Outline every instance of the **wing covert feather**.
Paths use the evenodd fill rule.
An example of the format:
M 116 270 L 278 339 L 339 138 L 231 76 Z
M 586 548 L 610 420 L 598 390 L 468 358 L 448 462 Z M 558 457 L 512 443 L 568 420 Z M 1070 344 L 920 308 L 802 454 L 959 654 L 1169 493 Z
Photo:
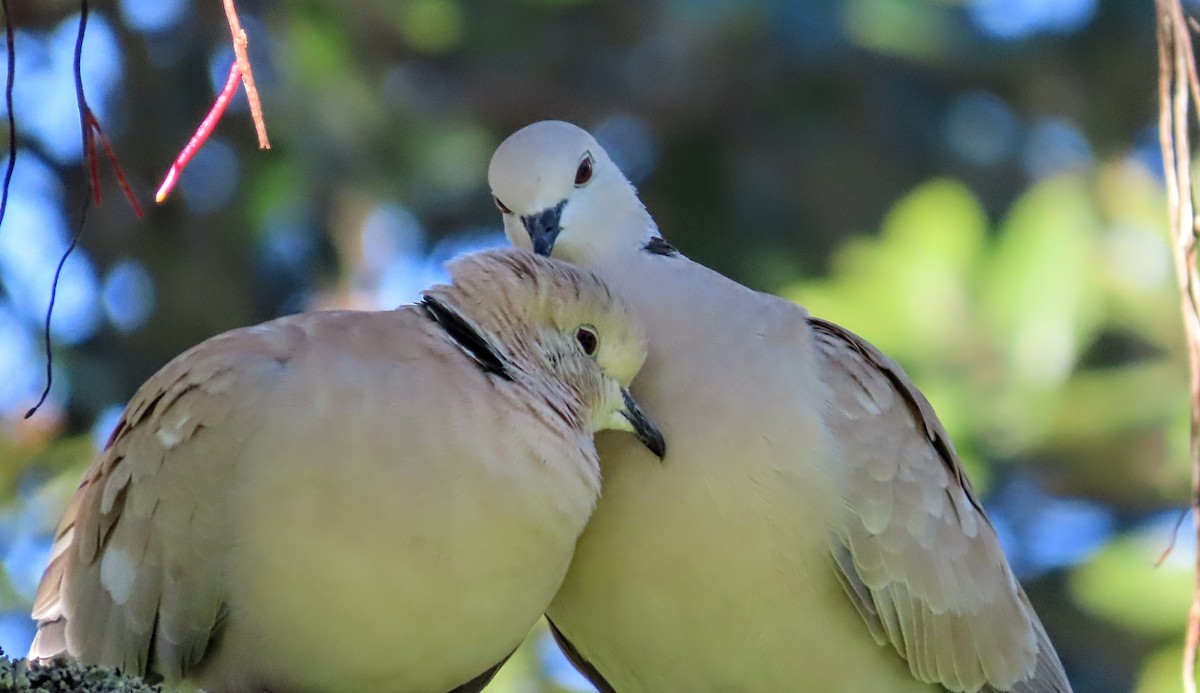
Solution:
M 36 594 L 33 615 L 40 625 L 29 656 L 42 659 L 64 652 L 78 658 L 141 673 L 153 670 L 171 679 L 181 679 L 202 660 L 218 628 L 224 602 L 221 586 L 221 544 L 228 541 L 222 494 L 234 475 L 240 446 L 265 408 L 258 405 L 281 375 L 304 336 L 303 326 L 278 320 L 263 326 L 236 330 L 215 337 L 182 354 L 149 379 L 132 398 L 102 453 L 94 460 L 59 523 L 49 565 Z
M 827 422 L 839 442 L 847 474 L 849 521 L 835 542 L 833 559 L 842 583 L 876 641 L 896 648 L 917 678 L 956 691 L 1036 693 L 1069 693 L 1070 686 L 1046 633 L 1010 569 L 991 525 L 972 490 L 949 438 L 925 397 L 913 386 L 900 367 L 860 337 L 832 323 L 810 317 L 816 354 L 833 396 Z

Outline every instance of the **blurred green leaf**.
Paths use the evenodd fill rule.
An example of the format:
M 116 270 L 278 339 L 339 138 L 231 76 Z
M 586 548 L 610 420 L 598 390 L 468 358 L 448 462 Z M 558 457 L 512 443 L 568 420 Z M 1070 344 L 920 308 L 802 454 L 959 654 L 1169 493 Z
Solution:
M 1134 693 L 1178 693 L 1181 688 L 1181 678 L 1183 642 L 1179 640 L 1157 650 L 1144 660 L 1143 665 L 1134 689 Z
M 944 10 L 929 2 L 914 2 L 910 0 L 851 0 L 845 3 L 844 22 L 848 31 L 857 43 L 869 49 L 910 59 L 933 62 L 946 50 L 947 39 L 953 27 Z
M 1071 574 L 1070 587 L 1072 598 L 1084 608 L 1096 615 L 1119 624 L 1125 628 L 1145 635 L 1160 637 L 1182 632 L 1190 603 L 1193 580 L 1193 564 L 1187 557 L 1187 550 L 1171 556 L 1158 568 L 1153 563 L 1171 539 L 1166 533 L 1151 535 L 1138 534 L 1121 537 L 1111 542 L 1094 557 Z M 1186 526 L 1181 531 L 1189 531 Z
M 921 359 L 953 350 L 969 317 L 968 285 L 987 230 L 986 214 L 968 188 L 953 180 L 938 179 L 921 185 L 899 200 L 885 218 L 878 238 L 857 238 L 847 243 L 836 253 L 833 272 L 827 279 L 803 282 L 785 293 L 814 313 L 861 331 L 870 328 L 868 338 L 903 363 L 918 363 Z
M 441 53 L 451 50 L 462 41 L 464 20 L 462 8 L 456 0 L 405 0 L 401 4 L 401 30 L 409 45 L 416 50 L 427 53 Z

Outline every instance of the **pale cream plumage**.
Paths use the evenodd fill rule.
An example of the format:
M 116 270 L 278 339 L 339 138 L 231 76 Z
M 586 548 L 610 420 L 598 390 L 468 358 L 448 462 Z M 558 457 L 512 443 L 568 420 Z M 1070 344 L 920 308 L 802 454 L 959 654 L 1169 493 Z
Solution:
M 588 272 L 524 252 L 494 251 L 457 260 L 450 268 L 455 283 L 427 290 L 423 303 L 385 312 L 327 312 L 296 315 L 214 337 L 173 360 L 140 388 L 64 514 L 33 612 L 40 627 L 30 655 L 39 659 L 62 653 L 216 691 L 389 691 L 431 693 L 478 691 L 519 643 L 554 595 L 601 486 L 592 433 L 603 428 L 631 430 L 661 455 L 663 442 L 624 390 L 644 359 L 644 341 L 622 304 Z M 590 357 L 589 333 L 599 338 Z
M 570 571 L 548 613 L 567 654 L 604 692 L 728 691 L 913 692 L 934 690 L 1031 693 L 1068 693 L 1070 686 L 1048 637 L 1008 566 L 993 529 L 971 490 L 952 445 L 929 404 L 897 365 L 859 337 L 778 298 L 754 292 L 687 259 L 666 243 L 630 185 L 593 137 L 568 123 L 543 122 L 522 129 L 503 143 L 492 159 L 488 177 L 512 243 L 588 267 L 631 302 L 648 335 L 649 357 L 633 391 L 672 444 L 663 466 L 647 465 L 634 445 L 606 436 L 597 437 L 605 476 L 605 491 L 579 543 Z

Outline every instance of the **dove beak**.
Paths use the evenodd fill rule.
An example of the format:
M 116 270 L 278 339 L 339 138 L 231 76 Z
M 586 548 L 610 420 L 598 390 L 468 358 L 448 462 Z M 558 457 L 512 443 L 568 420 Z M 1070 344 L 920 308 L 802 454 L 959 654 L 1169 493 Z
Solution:
M 620 413 L 630 423 L 633 432 L 646 448 L 656 455 L 660 460 L 664 458 L 666 449 L 664 439 L 661 433 L 649 420 L 628 391 L 622 387 L 622 393 L 624 400 L 624 408 Z
M 533 250 L 536 254 L 549 257 L 553 250 L 556 241 L 562 229 L 560 224 L 562 211 L 565 204 L 565 200 L 552 207 L 534 214 L 521 217 L 522 224 L 530 236 Z

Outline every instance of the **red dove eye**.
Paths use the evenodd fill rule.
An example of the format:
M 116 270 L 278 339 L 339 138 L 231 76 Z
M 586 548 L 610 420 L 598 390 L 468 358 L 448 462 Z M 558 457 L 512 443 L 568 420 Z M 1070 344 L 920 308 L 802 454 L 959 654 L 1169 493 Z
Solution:
M 580 162 L 576 171 L 574 183 L 576 187 L 581 187 L 587 184 L 592 179 L 594 162 L 591 154 L 588 152 Z

